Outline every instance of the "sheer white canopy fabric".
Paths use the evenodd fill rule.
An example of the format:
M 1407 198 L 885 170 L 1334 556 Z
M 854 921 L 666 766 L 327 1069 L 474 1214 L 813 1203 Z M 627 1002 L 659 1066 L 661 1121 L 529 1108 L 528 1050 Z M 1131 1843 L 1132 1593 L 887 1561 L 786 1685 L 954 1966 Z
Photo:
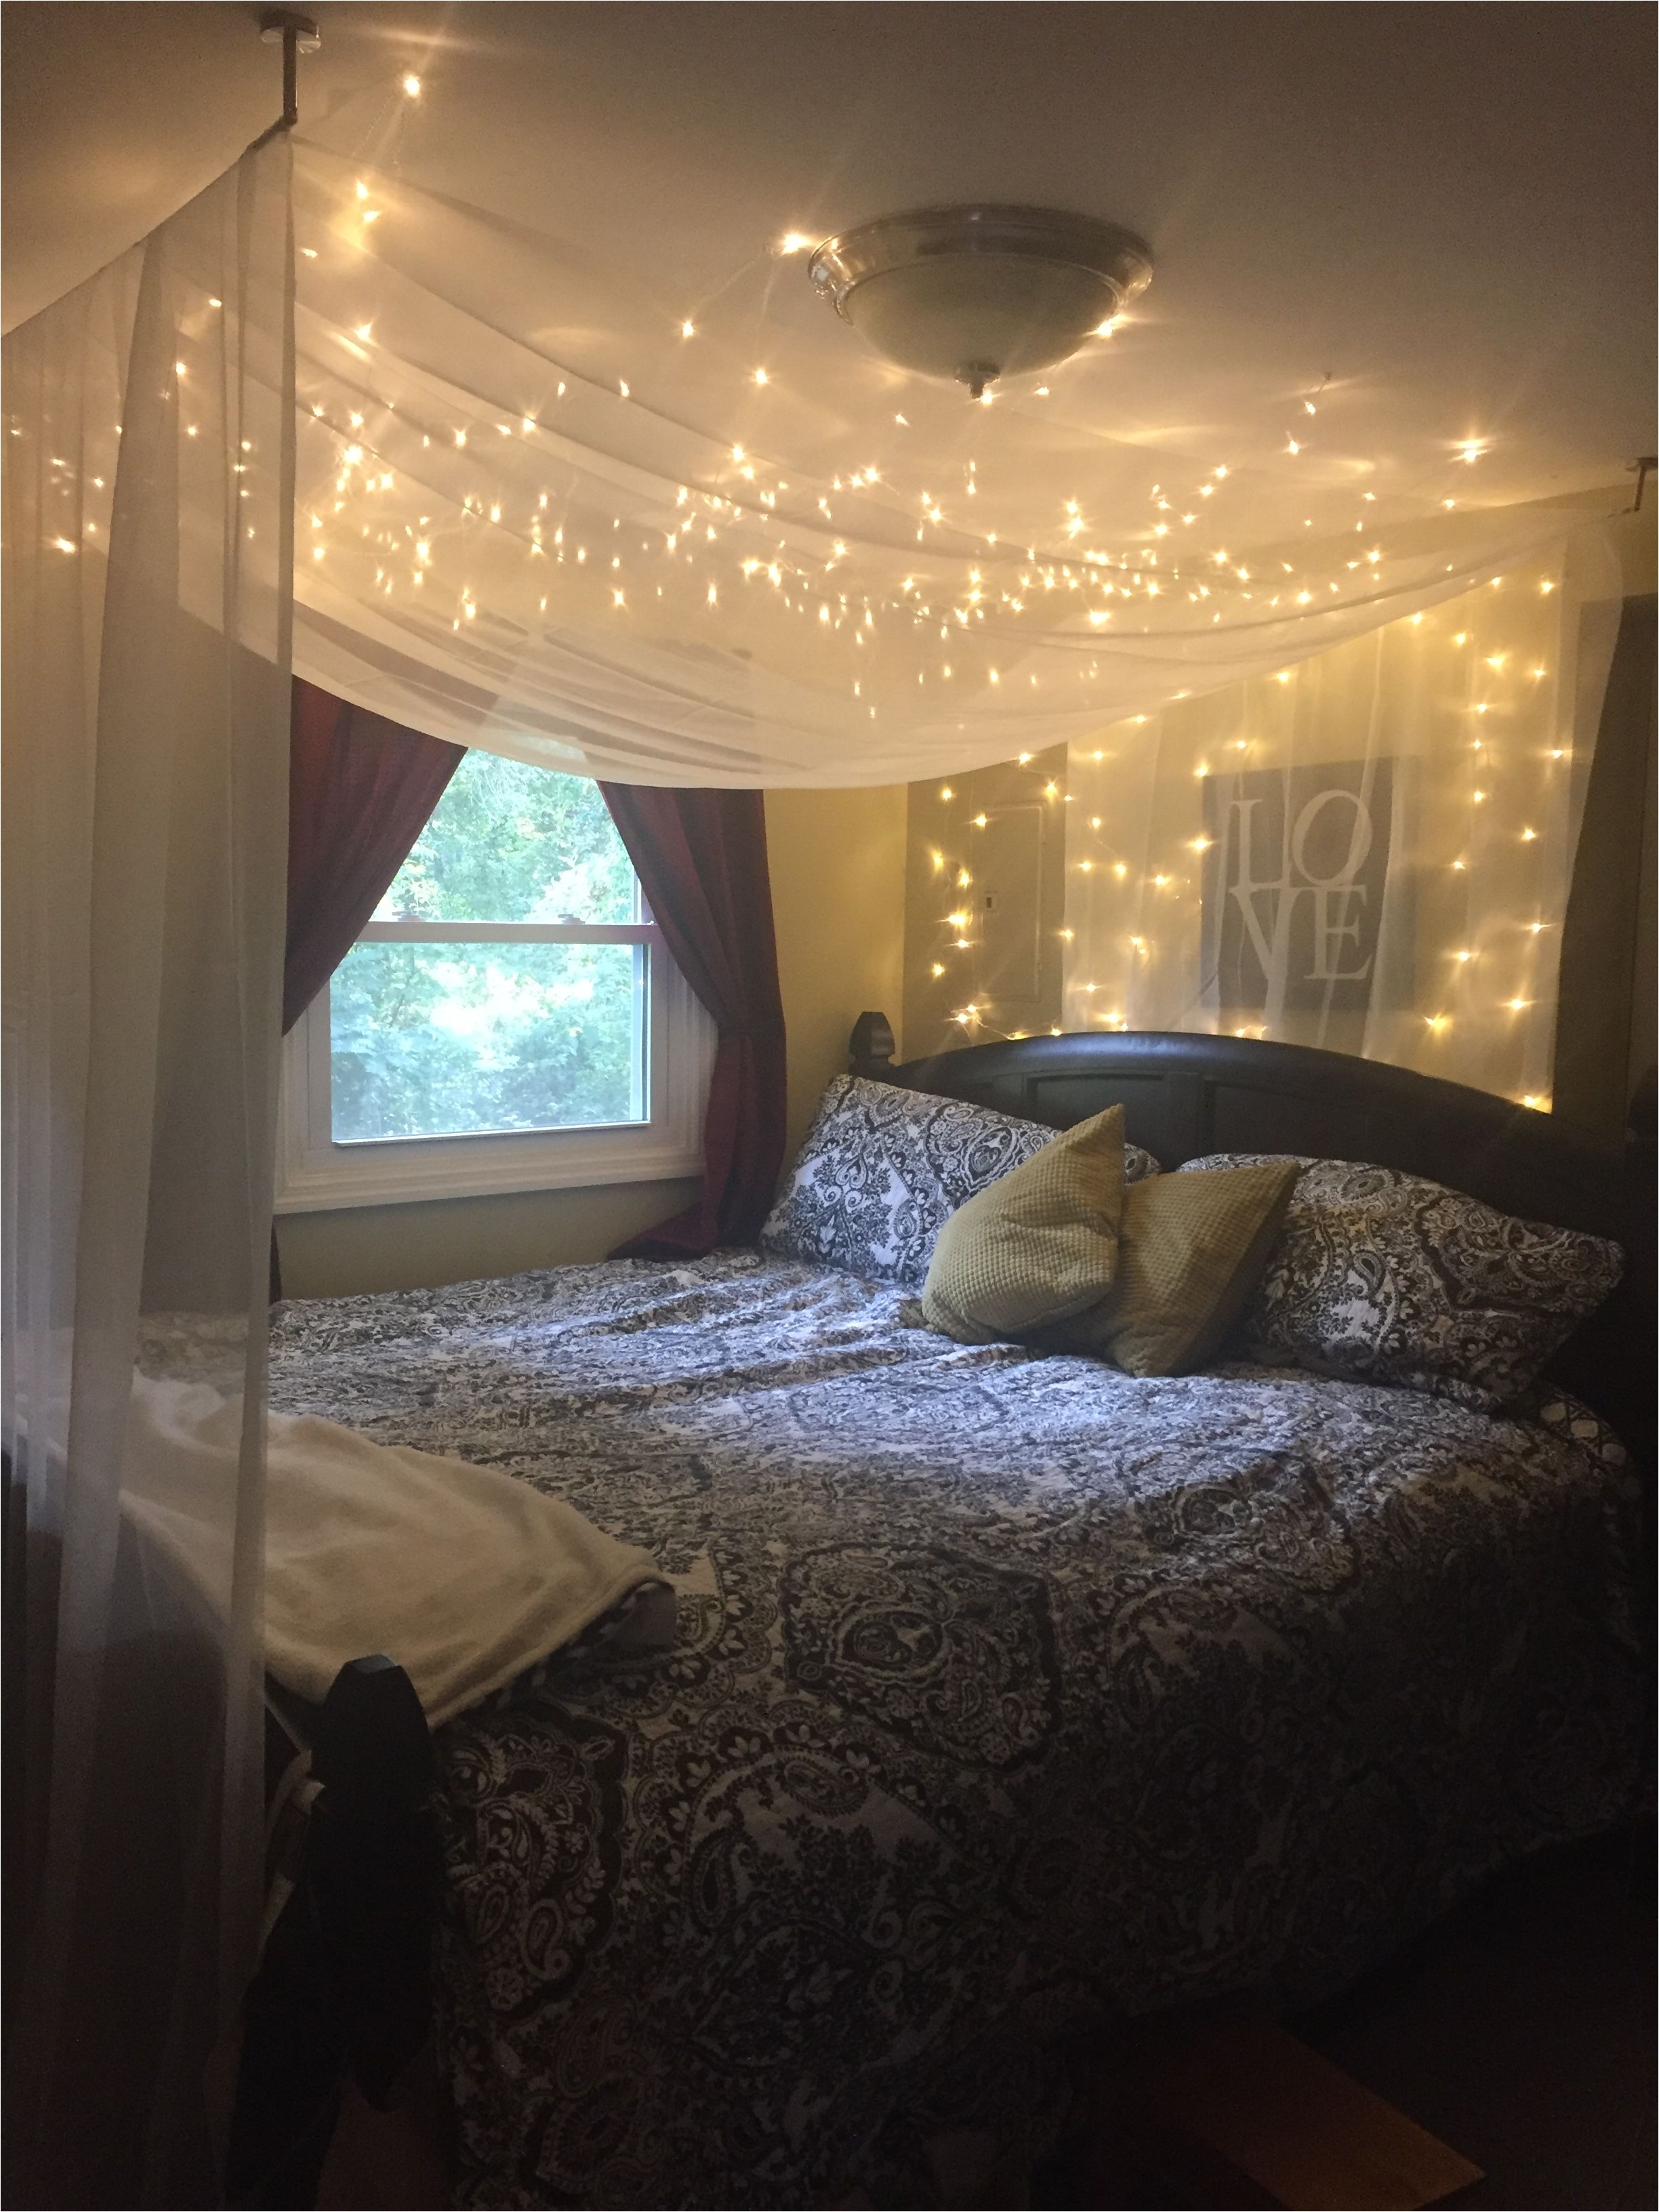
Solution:
M 808 392 L 772 392 L 759 429 L 732 435 L 730 392 L 757 375 L 727 361 L 718 376 L 666 321 L 655 354 L 599 376 L 592 337 L 617 318 L 600 282 L 572 250 L 380 171 L 298 147 L 301 438 L 295 659 L 299 672 L 342 696 L 438 736 L 584 775 L 663 786 L 869 786 L 964 770 L 1086 737 L 1121 717 L 1267 673 L 1454 595 L 1557 542 L 1567 526 L 1551 508 L 1467 509 L 1476 480 L 1452 453 L 1432 482 L 1401 488 L 1391 475 L 1304 453 L 1293 435 L 1250 456 L 1210 454 L 1195 430 L 1187 455 L 1101 431 L 1078 449 L 1077 494 L 1057 507 L 1033 487 L 1053 482 L 1056 432 L 1035 392 L 1014 389 L 986 409 L 954 398 L 960 447 L 943 467 L 906 459 L 902 411 L 866 426 L 837 420 Z M 845 461 L 854 435 L 867 437 L 867 465 Z
M 3 1165 L 9 1879 L 8 2190 L 16 2203 L 173 2206 L 215 2203 L 228 2045 L 257 1942 L 262 1882 L 261 1583 L 264 1342 L 284 909 L 294 448 L 290 152 L 281 142 L 250 155 L 145 240 L 5 340 Z M 135 1371 L 191 1375 L 241 1402 L 240 1459 L 216 1503 L 218 1571 L 200 1588 L 168 1571 L 125 1509 Z
M 1068 758 L 1064 1018 L 1067 1027 L 1220 1031 L 1328 1048 L 1401 1064 L 1544 1107 L 1550 1102 L 1560 939 L 1595 740 L 1620 616 L 1619 568 L 1599 524 L 1551 553 L 1507 568 L 1480 587 L 1286 668 L 1122 721 L 1072 747 Z

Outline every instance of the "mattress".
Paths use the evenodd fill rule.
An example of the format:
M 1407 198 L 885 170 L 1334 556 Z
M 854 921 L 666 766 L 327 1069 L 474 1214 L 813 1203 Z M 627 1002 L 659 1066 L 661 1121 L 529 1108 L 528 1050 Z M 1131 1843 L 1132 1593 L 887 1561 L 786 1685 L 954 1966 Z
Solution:
M 514 1473 L 653 1553 L 678 1593 L 678 1644 L 647 1664 L 578 1654 L 438 1732 L 448 1887 L 441 1946 L 441 2048 L 459 2119 L 463 2201 L 480 2205 L 753 2205 L 927 2201 L 923 2147 L 935 2130 L 970 2121 L 1030 2157 L 1058 2123 L 1066 2039 L 1103 2021 L 1236 1991 L 1293 2004 L 1340 1986 L 1508 1859 L 1613 1822 L 1633 1788 L 1643 1690 L 1633 1619 L 1636 1495 L 1616 1441 L 1580 1407 L 1540 1401 L 1535 1417 L 1495 1419 L 1412 1393 L 1241 1365 L 1165 1381 L 1003 1346 L 965 1347 L 900 1323 L 900 1292 L 854 1277 L 728 1251 L 691 1264 L 604 1263 L 451 1288 L 280 1308 L 273 1346 L 272 1402 Z

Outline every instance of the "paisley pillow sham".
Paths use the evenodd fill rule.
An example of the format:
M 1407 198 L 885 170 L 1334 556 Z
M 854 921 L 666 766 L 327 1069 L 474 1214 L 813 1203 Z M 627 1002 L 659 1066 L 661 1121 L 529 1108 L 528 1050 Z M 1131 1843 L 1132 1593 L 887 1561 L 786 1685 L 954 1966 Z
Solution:
M 1030 1158 L 1055 1136 L 1054 1128 L 973 1104 L 843 1074 L 831 1080 L 809 1133 L 758 1241 L 763 1252 L 921 1290 L 942 1224 L 968 1200 Z M 1125 1146 L 1125 1180 L 1158 1172 L 1157 1161 L 1138 1146 Z
M 1492 1413 L 1527 1389 L 1559 1345 L 1611 1292 L 1622 1273 L 1624 1255 L 1615 1243 L 1587 1234 L 1509 1217 L 1471 1197 L 1418 1176 L 1382 1166 L 1297 1158 L 1300 1171 L 1285 1221 L 1263 1276 L 1240 1322 L 1237 1345 L 1252 1358 L 1357 1380 L 1395 1383 Z M 1218 1153 L 1185 1163 L 1182 1172 L 1241 1167 L 1272 1156 Z

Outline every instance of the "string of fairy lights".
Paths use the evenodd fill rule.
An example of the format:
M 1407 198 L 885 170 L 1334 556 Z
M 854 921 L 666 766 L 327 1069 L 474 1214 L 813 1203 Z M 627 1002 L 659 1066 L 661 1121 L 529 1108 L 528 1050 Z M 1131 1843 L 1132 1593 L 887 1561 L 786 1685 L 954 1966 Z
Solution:
M 1417 793 L 1420 845 L 1405 869 L 1410 902 L 1397 920 L 1419 956 L 1419 1007 L 1382 1020 L 1390 1058 L 1441 1073 L 1461 1043 L 1516 1071 L 1509 1093 L 1526 1107 L 1547 1111 L 1550 1095 L 1517 1071 L 1548 1054 L 1548 1034 L 1522 1034 L 1527 1016 L 1552 1016 L 1569 854 L 1565 843 L 1573 755 L 1557 645 L 1547 645 L 1562 582 L 1559 564 L 1534 565 L 1390 627 L 1395 645 L 1409 652 L 1395 680 L 1433 701 L 1438 722 L 1462 733 L 1415 763 L 1434 789 Z M 943 807 L 948 827 L 925 848 L 926 866 L 942 891 L 931 941 L 921 945 L 922 998 L 969 1042 L 1024 1036 L 1001 1016 L 973 895 L 981 878 L 975 846 L 1008 807 L 1064 808 L 1067 902 L 1060 938 L 1067 998 L 1080 1028 L 1201 1027 L 1251 1038 L 1295 1029 L 1226 1017 L 1206 1002 L 1196 967 L 1206 903 L 1226 894 L 1215 872 L 1202 796 L 1159 810 L 1164 833 L 1148 854 L 1130 850 L 1116 777 L 1149 716 L 1139 715 L 1101 733 L 1100 744 L 1073 747 L 1061 776 L 1024 754 L 1024 787 L 998 803 L 980 800 L 973 778 L 927 788 L 933 820 Z M 1194 785 L 1310 759 L 1307 729 L 1297 744 L 1294 690 L 1320 674 L 1309 661 L 1246 688 L 1235 737 L 1193 739 L 1176 773 Z M 1339 759 L 1353 747 L 1315 719 L 1311 753 Z M 1269 687 L 1285 689 L 1291 716 L 1275 714 Z
M 685 614 L 696 605 L 726 634 L 757 591 L 793 623 L 775 650 L 802 683 L 842 696 L 870 720 L 899 706 L 898 687 L 954 687 L 937 710 L 919 700 L 908 713 L 951 713 L 966 696 L 1012 713 L 1006 688 L 1086 687 L 1100 676 L 1103 644 L 1231 626 L 1245 616 L 1286 621 L 1376 597 L 1389 562 L 1372 489 L 1323 489 L 1300 526 L 1331 539 L 1339 526 L 1363 541 L 1349 553 L 1285 546 L 1251 559 L 1227 545 L 1230 495 L 1267 467 L 1306 466 L 1331 379 L 1324 374 L 1291 401 L 1275 445 L 1195 464 L 1172 459 L 1146 490 L 1144 514 L 1119 514 L 1108 531 L 1076 493 L 1063 498 L 1047 530 L 980 520 L 993 467 L 970 453 L 954 464 L 912 462 L 911 418 L 897 408 L 880 438 L 865 431 L 845 466 L 816 477 L 746 441 L 679 420 L 645 391 L 674 377 L 673 352 L 704 342 L 701 308 L 675 320 L 654 362 L 607 373 L 540 357 L 549 379 L 531 411 L 501 415 L 435 384 L 393 400 L 374 289 L 387 234 L 419 212 L 382 172 L 343 181 L 301 253 L 362 287 L 361 313 L 343 306 L 306 355 L 323 395 L 311 401 L 312 421 L 332 441 L 334 474 L 305 516 L 313 570 L 371 559 L 375 594 L 441 611 L 455 637 L 513 597 L 506 566 L 516 556 L 523 612 L 563 621 Z M 606 513 L 602 468 L 622 441 L 605 426 L 606 407 L 684 432 L 690 466 Z M 1016 396 L 988 390 L 980 409 L 1034 415 L 1058 388 L 1052 380 Z M 778 391 L 777 366 L 758 361 L 733 378 L 732 400 Z M 789 229 L 743 269 L 800 254 L 812 240 Z M 1477 461 L 1484 441 L 1448 441 L 1437 477 Z M 410 490 L 432 504 L 408 520 L 386 522 L 387 495 Z M 908 574 L 893 574 L 905 538 L 915 550 Z M 1120 316 L 1096 333 L 1105 344 L 1125 327 Z M 411 74 L 403 91 L 419 102 L 426 88 Z M 1413 483 L 1400 497 L 1421 507 L 1425 486 Z
M 1382 471 L 1340 454 L 1336 483 L 1310 478 L 1301 541 L 1240 546 L 1237 492 L 1270 484 L 1276 514 L 1318 457 L 1334 380 L 1323 373 L 1284 402 L 1276 432 L 1209 458 L 1133 458 L 1149 486 L 1106 516 L 1081 489 L 1034 514 L 1018 449 L 918 458 L 917 425 L 902 407 L 856 434 L 844 465 L 815 471 L 781 460 L 753 429 L 739 437 L 677 416 L 659 395 L 675 386 L 677 356 L 704 345 L 706 307 L 747 276 L 806 251 L 809 234 L 787 229 L 668 327 L 653 357 L 609 373 L 536 356 L 538 390 L 514 413 L 414 362 L 385 242 L 419 216 L 414 196 L 386 172 L 337 164 L 314 188 L 301 226 L 300 383 L 304 396 L 296 589 L 383 604 L 407 630 L 444 633 L 483 666 L 544 620 L 562 637 L 637 620 L 677 640 L 712 621 L 715 646 L 756 653 L 818 697 L 871 720 L 994 714 L 1009 727 L 1083 708 L 1114 647 L 1153 643 L 1176 654 L 1212 631 L 1266 634 L 1291 663 L 1272 679 L 1286 687 L 1328 639 L 1318 617 L 1430 586 L 1420 544 L 1394 544 L 1399 526 L 1460 506 L 1459 483 L 1490 448 L 1483 437 L 1451 437 L 1417 479 L 1380 495 Z M 1191 834 L 1151 867 L 1116 846 L 1108 798 L 1071 817 L 1067 869 L 1126 903 L 1153 899 L 1166 928 L 1196 927 L 1207 839 Z M 1504 686 L 1548 684 L 1548 663 L 1486 653 L 1472 623 L 1448 636 L 1491 695 L 1470 699 L 1465 765 L 1469 821 L 1494 817 L 1513 768 L 1481 718 L 1504 712 Z M 176 374 L 180 437 L 199 438 L 214 395 L 218 297 L 204 296 L 184 319 Z M 1429 1041 L 1448 1040 L 1492 965 L 1480 948 L 1455 949 L 1445 1000 L 1420 1018 Z M 1060 387 L 1061 370 L 1022 392 L 954 400 L 958 422 L 1037 422 Z M 939 921 L 931 978 L 953 975 L 977 946 L 969 907 L 958 900 Z M 732 376 L 728 399 L 747 419 L 787 380 L 775 361 L 757 361 Z M 666 434 L 681 465 L 669 476 L 624 453 L 630 422 Z M 1138 714 L 1072 753 L 1074 783 L 1149 720 Z M 1160 935 L 1112 922 L 1131 977 L 1157 967 Z M 1095 1024 L 1127 1026 L 1133 993 L 1079 981 Z M 1516 839 L 1541 845 L 1562 811 L 1558 793 L 1540 787 Z M 76 478 L 103 489 L 113 448 L 93 465 L 52 457 L 68 510 Z M 969 1036 L 995 1035 L 994 1002 L 975 993 L 951 1016 Z M 84 514 L 51 539 L 67 556 L 100 527 L 83 495 Z M 1497 1003 L 1522 1016 L 1544 988 L 1529 970 Z M 956 892 L 972 887 L 967 849 L 934 859 Z M 1094 334 L 1096 345 L 1133 343 L 1133 322 L 1116 316 Z M 1046 779 L 1042 803 L 1071 807 L 1082 793 Z M 400 99 L 417 106 L 428 88 L 412 70 L 400 78 Z M 250 440 L 232 467 L 248 477 L 264 465 Z M 1240 764 L 1264 757 L 1260 739 L 1231 740 Z M 1550 769 L 1570 769 L 1570 744 L 1545 747 Z M 1427 640 L 1444 627 L 1420 611 L 1407 618 Z M 1526 926 L 1535 950 L 1553 926 L 1542 918 Z M 1029 697 L 1074 693 L 1071 710 Z M 1441 863 L 1455 873 L 1475 865 L 1462 852 Z M 1547 597 L 1557 580 L 1541 575 L 1526 587 Z
M 1324 576 L 1269 552 L 1266 574 L 1216 544 L 1188 556 L 1157 542 L 1200 522 L 1196 507 L 1180 512 L 1160 481 L 1147 494 L 1153 513 L 1177 514 L 1177 522 L 1152 521 L 1144 534 L 1154 542 L 1127 549 L 1089 545 L 1076 553 L 1000 541 L 994 530 L 969 536 L 925 486 L 915 491 L 918 544 L 959 564 L 956 575 L 908 573 L 889 591 L 857 582 L 857 562 L 890 551 L 878 533 L 856 528 L 819 492 L 816 514 L 803 505 L 812 490 L 732 444 L 730 467 L 756 489 L 733 495 L 728 471 L 715 471 L 722 488 L 676 483 L 672 511 L 634 537 L 635 518 L 580 509 L 580 469 L 565 465 L 562 486 L 544 485 L 532 501 L 482 466 L 476 487 L 460 493 L 460 514 L 516 538 L 526 561 L 550 557 L 556 568 L 600 558 L 614 578 L 611 604 L 621 610 L 643 563 L 702 565 L 708 607 L 722 605 L 722 592 L 758 581 L 777 594 L 787 611 L 864 650 L 878 625 L 896 618 L 908 633 L 935 628 L 941 646 L 980 648 L 976 672 L 986 686 L 998 686 L 1007 672 L 985 649 L 1015 660 L 1035 647 L 1091 659 L 1076 673 L 1097 674 L 1102 631 L 1118 623 L 1114 638 L 1167 637 L 1182 629 L 1182 601 L 1214 628 L 1246 605 L 1285 618 L 1328 599 L 1344 605 L 1375 595 L 1386 550 L 1377 542 L 1335 558 L 1338 574 Z M 422 590 L 437 580 L 441 552 L 429 514 L 399 529 L 375 528 L 374 501 L 398 481 L 361 405 L 337 418 L 318 400 L 311 411 L 338 447 L 332 498 L 311 508 L 313 562 L 349 549 L 353 531 L 377 553 L 377 588 Z M 460 451 L 489 436 L 532 444 L 545 427 L 535 418 L 455 424 L 404 416 L 425 451 L 440 443 Z M 872 462 L 830 481 L 830 491 L 866 502 L 898 491 L 894 471 Z M 448 580 L 454 625 L 476 618 L 477 590 L 465 575 Z M 1222 490 L 1237 471 L 1224 461 L 1188 493 L 1200 501 Z M 957 672 L 943 653 L 934 671 L 916 670 L 916 681 L 950 681 Z M 1066 501 L 1063 529 L 1073 536 L 1085 527 L 1079 503 Z M 619 551 L 588 544 L 609 531 L 630 534 Z M 1121 624 L 1124 608 L 1134 607 L 1137 627 Z M 562 398 L 576 379 L 573 371 L 556 387 Z M 800 538 L 822 541 L 805 553 Z M 793 489 L 798 504 L 779 504 Z
M 1245 606 L 1285 616 L 1372 593 L 1386 549 L 1368 542 L 1323 574 L 1273 552 L 1250 562 L 1215 540 L 1241 464 L 1225 458 L 1148 489 L 1146 516 L 1118 532 L 1139 542 L 1105 545 L 1075 494 L 1063 500 L 1051 542 L 1016 538 L 966 520 L 898 460 L 865 459 L 822 483 L 793 477 L 756 449 L 697 430 L 706 465 L 700 480 L 674 484 L 672 510 L 639 532 L 636 517 L 579 507 L 582 471 L 565 459 L 564 482 L 524 495 L 522 450 L 554 443 L 553 428 L 532 413 L 504 420 L 483 409 L 443 416 L 402 409 L 376 381 L 376 313 L 366 311 L 329 334 L 358 373 L 317 360 L 327 396 L 310 401 L 310 419 L 333 441 L 333 476 L 305 513 L 311 564 L 368 555 L 377 593 L 447 598 L 453 632 L 477 621 L 483 598 L 465 570 L 483 521 L 530 564 L 604 570 L 611 609 L 624 612 L 636 586 L 663 595 L 647 565 L 702 568 L 702 604 L 716 610 L 740 587 L 768 587 L 823 648 L 869 653 L 882 626 L 896 620 L 908 635 L 934 629 L 944 653 L 913 675 L 917 685 L 972 679 L 994 690 L 1008 673 L 985 648 L 1017 660 L 1034 649 L 1079 658 L 1078 681 L 1098 674 L 1101 638 L 1164 636 L 1199 619 L 1213 628 Z M 434 511 L 388 527 L 378 510 L 400 485 L 400 462 L 386 449 L 394 428 L 398 440 L 473 460 L 470 488 L 433 483 L 434 510 L 447 498 L 459 514 L 452 528 Z M 393 193 L 359 174 L 342 194 L 319 244 L 302 243 L 301 255 L 313 264 L 332 246 L 367 266 Z M 908 507 L 916 544 L 935 557 L 927 574 L 908 574 L 886 590 L 857 580 L 860 556 L 886 557 Z M 1328 374 L 1296 401 L 1278 453 L 1290 462 L 1309 452 Z M 617 374 L 611 390 L 572 366 L 557 371 L 554 404 L 577 392 L 644 408 L 629 378 Z M 1364 510 L 1378 495 L 1366 489 L 1352 494 L 1353 533 L 1376 537 Z M 959 506 L 981 495 L 980 462 L 962 461 Z M 772 249 L 785 258 L 805 250 L 809 235 L 792 229 Z M 1467 437 L 1447 448 L 1465 466 L 1487 448 Z M 399 78 L 404 100 L 418 104 L 427 89 L 416 73 Z M 490 467 L 500 441 L 516 449 L 511 473 Z M 748 374 L 755 390 L 775 384 L 775 372 L 758 363 Z M 700 325 L 688 314 L 676 326 L 679 343 L 696 342 Z M 190 362 L 176 365 L 187 417 Z M 981 395 L 981 409 L 1006 404 L 994 386 Z M 1124 326 L 1121 315 L 1100 326 L 1102 342 Z M 536 592 L 537 612 L 549 612 L 552 589 Z M 952 657 L 975 647 L 973 666 L 958 669 Z M 1027 687 L 1041 688 L 1044 675 L 1026 670 Z M 1053 394 L 1044 382 L 1029 404 Z
M 1378 498 L 1369 488 L 1344 494 L 1360 544 L 1347 555 L 1237 556 L 1221 539 L 1229 495 L 1246 470 L 1234 457 L 1149 485 L 1145 515 L 1105 544 L 1079 495 L 1066 496 L 1051 533 L 999 532 L 964 513 L 986 490 L 979 456 L 963 456 L 955 497 L 923 483 L 902 452 L 910 419 L 894 410 L 895 456 L 860 459 L 823 481 L 794 473 L 757 448 L 690 426 L 699 467 L 641 495 L 629 513 L 612 504 L 568 427 L 546 418 L 570 401 L 659 414 L 624 374 L 608 380 L 556 362 L 539 411 L 504 417 L 414 376 L 381 346 L 373 290 L 381 224 L 398 215 L 398 194 L 380 173 L 351 177 L 300 252 L 309 264 L 337 264 L 365 295 L 301 350 L 320 396 L 309 399 L 309 422 L 328 442 L 327 478 L 312 472 L 303 509 L 304 565 L 317 586 L 331 569 L 339 592 L 403 603 L 404 617 L 466 642 L 477 623 L 548 617 L 560 623 L 627 618 L 642 605 L 681 617 L 693 603 L 723 628 L 754 623 L 742 602 L 758 588 L 795 632 L 771 641 L 771 656 L 797 680 L 876 720 L 898 708 L 900 685 L 949 695 L 937 709 L 917 699 L 908 714 L 960 714 L 963 700 L 1015 716 L 1038 705 L 1028 695 L 1096 682 L 1104 645 L 1153 637 L 1177 645 L 1195 629 L 1304 617 L 1321 605 L 1351 605 L 1376 596 L 1389 554 L 1366 511 Z M 1310 447 L 1329 375 L 1295 401 L 1275 458 L 1293 465 Z M 904 529 L 919 549 L 909 574 L 878 578 Z M 1025 401 L 987 391 L 980 407 L 1034 408 L 1055 389 L 1044 382 Z M 805 232 L 786 232 L 771 252 L 787 258 L 811 244 Z M 777 371 L 759 362 L 747 374 L 751 392 L 776 386 Z M 701 325 L 689 313 L 674 328 L 676 344 L 696 343 Z M 1485 445 L 1465 438 L 1447 466 L 1474 463 Z M 404 100 L 420 102 L 426 88 L 412 71 L 400 80 Z M 186 353 L 177 369 L 187 417 L 192 370 Z M 1123 325 L 1115 317 L 1096 335 L 1104 343 Z M 606 451 L 588 421 L 589 457 Z M 388 517 L 413 492 L 416 512 Z

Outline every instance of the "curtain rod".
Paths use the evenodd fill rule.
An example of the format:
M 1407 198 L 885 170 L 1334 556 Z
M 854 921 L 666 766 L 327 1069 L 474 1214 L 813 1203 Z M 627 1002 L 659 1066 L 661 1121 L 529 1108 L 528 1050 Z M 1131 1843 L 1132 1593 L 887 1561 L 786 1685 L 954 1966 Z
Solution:
M 262 42 L 283 46 L 283 112 L 281 117 L 252 143 L 253 149 L 263 145 L 281 131 L 290 131 L 298 124 L 297 64 L 299 53 L 316 52 L 320 45 L 320 29 L 314 19 L 289 9 L 269 9 L 260 14 L 259 33 Z

